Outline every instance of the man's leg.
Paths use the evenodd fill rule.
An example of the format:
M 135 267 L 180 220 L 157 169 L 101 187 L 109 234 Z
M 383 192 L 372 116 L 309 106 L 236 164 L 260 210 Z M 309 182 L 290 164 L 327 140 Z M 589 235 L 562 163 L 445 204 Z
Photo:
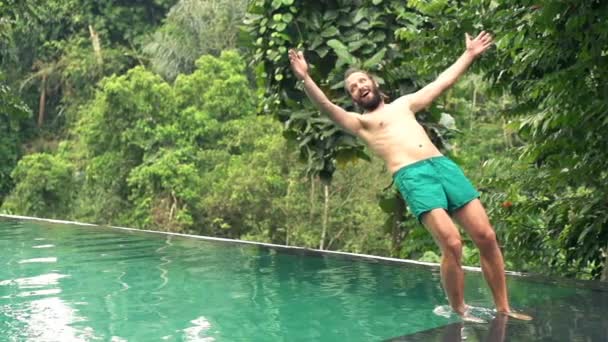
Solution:
M 485 340 L 488 341 L 501 342 L 505 341 L 506 333 L 506 329 L 509 317 L 506 313 L 498 313 L 491 323 L 488 335 Z
M 455 218 L 470 235 L 480 252 L 481 267 L 485 278 L 492 292 L 497 311 L 504 312 L 510 312 L 510 308 L 508 300 L 503 257 L 497 242 L 495 233 L 490 223 L 486 213 L 479 199 L 475 199 L 453 213 Z
M 422 215 L 422 222 L 432 235 L 439 246 L 442 253 L 441 266 L 440 270 L 442 283 L 452 309 L 461 315 L 465 315 L 464 292 L 464 274 L 461 265 L 462 247 L 461 238 L 458 230 L 447 213 L 444 209 L 434 209 Z

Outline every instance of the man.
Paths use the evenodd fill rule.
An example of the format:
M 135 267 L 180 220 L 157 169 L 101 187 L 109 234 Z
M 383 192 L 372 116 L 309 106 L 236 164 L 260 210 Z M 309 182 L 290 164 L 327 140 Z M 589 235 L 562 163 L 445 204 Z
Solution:
M 474 318 L 467 315 L 463 296 L 464 288 L 464 275 L 461 267 L 462 245 L 460 233 L 451 218 L 463 226 L 479 249 L 482 270 L 492 292 L 497 311 L 519 319 L 532 319 L 527 315 L 513 313 L 508 303 L 503 258 L 484 208 L 478 198 L 478 193 L 456 164 L 444 156 L 433 144 L 423 128 L 415 119 L 415 113 L 427 107 L 440 95 L 454 84 L 476 58 L 492 45 L 492 36 L 482 31 L 474 40 L 467 34 L 465 38 L 466 51 L 434 81 L 415 93 L 403 96 L 391 103 L 385 103 L 376 83 L 368 74 L 362 71 L 347 72 L 344 86 L 354 102 L 365 110 L 365 115 L 346 111 L 329 100 L 308 74 L 308 65 L 301 51 L 289 50 L 289 57 L 292 69 L 296 77 L 303 82 L 305 92 L 316 107 L 344 129 L 362 139 L 368 147 L 384 160 L 406 202 L 418 219 L 429 230 L 442 252 L 441 271 L 442 283 L 452 309 L 463 318 Z

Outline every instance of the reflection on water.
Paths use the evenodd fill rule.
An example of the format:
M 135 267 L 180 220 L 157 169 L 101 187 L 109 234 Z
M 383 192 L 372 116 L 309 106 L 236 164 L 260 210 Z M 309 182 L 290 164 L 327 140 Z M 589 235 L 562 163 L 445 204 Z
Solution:
M 447 304 L 435 269 L 357 262 L 331 257 L 309 257 L 250 246 L 216 243 L 180 237 L 71 226 L 26 223 L 0 220 L 0 293 L 0 336 L 8 336 L 10 340 L 63 341 L 71 340 L 140 341 L 154 340 L 173 341 L 375 341 L 418 332 L 432 332 L 437 340 L 485 341 L 485 337 L 499 338 L 519 329 L 517 325 L 494 319 L 481 330 L 458 324 L 458 317 L 442 317 L 433 313 L 433 308 Z M 565 300 L 576 294 L 588 295 L 573 289 L 511 279 L 510 284 L 519 307 L 530 308 L 549 302 L 576 308 Z M 491 297 L 480 274 L 467 274 L 467 301 L 482 309 L 491 307 Z M 586 317 L 586 307 L 577 307 L 579 317 Z M 527 329 L 534 334 L 542 328 Z
M 443 329 L 442 338 L 442 342 L 457 342 L 466 341 L 473 342 L 477 341 L 492 342 L 504 342 L 506 337 L 507 322 L 509 321 L 509 316 L 502 314 L 498 314 L 490 321 L 488 330 L 486 334 L 481 335 L 469 325 L 465 326 L 463 322 L 456 323 L 449 325 Z
M 44 258 L 35 258 L 20 260 L 18 262 L 19 264 L 32 263 L 53 263 L 57 262 L 57 258 L 55 257 L 48 257 Z
M 183 330 L 185 340 L 192 341 L 211 342 L 216 340 L 212 337 L 207 337 L 207 330 L 209 330 L 211 326 L 210 322 L 204 317 L 200 317 L 196 319 L 189 322 L 193 325 Z
M 0 281 L 0 287 L 3 293 L 13 293 L 1 296 L 2 303 L 0 311 L 4 317 L 2 321 L 4 327 L 2 335 L 13 340 L 59 341 L 88 341 L 95 337 L 92 328 L 86 327 L 79 329 L 72 328 L 72 324 L 83 320 L 72 307 L 56 296 L 62 292 L 58 281 L 69 276 L 56 273 L 49 273 L 30 277 L 12 279 Z M 19 297 L 34 297 L 26 300 L 15 300 Z M 13 305 L 16 301 L 19 305 Z
M 68 276 L 66 275 L 55 273 L 46 274 L 37 276 L 0 281 L 0 286 L 4 286 L 16 284 L 21 288 L 37 288 L 47 286 L 53 286 L 58 284 L 58 280 Z
M 46 244 L 42 245 L 32 246 L 32 248 L 51 248 L 55 247 L 54 245 L 50 244 Z

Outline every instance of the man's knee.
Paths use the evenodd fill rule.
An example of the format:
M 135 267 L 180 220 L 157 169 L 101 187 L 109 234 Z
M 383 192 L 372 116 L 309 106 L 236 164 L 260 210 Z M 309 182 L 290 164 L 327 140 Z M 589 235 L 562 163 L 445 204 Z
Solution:
M 453 236 L 446 238 L 443 244 L 442 248 L 442 252 L 445 257 L 455 262 L 460 263 L 461 258 L 462 254 L 462 242 L 460 236 Z
M 489 226 L 485 227 L 485 228 L 478 232 L 472 237 L 474 241 L 479 248 L 491 248 L 497 245 L 496 235 L 493 229 Z

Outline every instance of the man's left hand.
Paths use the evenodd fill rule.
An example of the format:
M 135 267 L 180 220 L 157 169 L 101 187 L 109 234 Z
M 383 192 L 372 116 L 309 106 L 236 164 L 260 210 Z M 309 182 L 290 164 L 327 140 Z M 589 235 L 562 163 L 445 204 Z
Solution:
M 466 48 L 467 52 L 471 54 L 474 58 L 481 54 L 491 46 L 493 42 L 493 37 L 488 33 L 482 30 L 478 36 L 473 39 L 472 40 L 468 33 L 465 33 Z

